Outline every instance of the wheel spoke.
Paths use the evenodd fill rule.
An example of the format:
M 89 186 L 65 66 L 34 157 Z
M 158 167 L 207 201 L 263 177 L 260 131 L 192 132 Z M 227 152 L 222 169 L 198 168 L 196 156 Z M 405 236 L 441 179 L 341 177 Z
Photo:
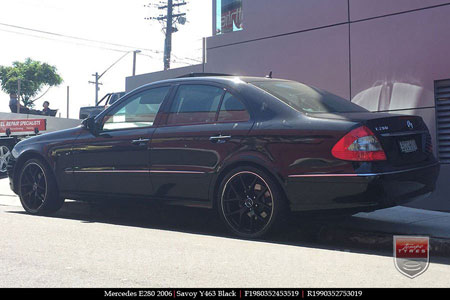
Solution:
M 40 201 L 42 203 L 44 200 L 44 195 L 40 195 L 36 190 L 36 199 Z
M 263 187 L 265 188 L 256 196 L 255 201 L 256 201 L 258 202 L 262 195 L 263 195 L 267 192 L 268 188 L 267 187 Z
M 234 211 L 227 214 L 227 216 L 231 216 L 236 215 L 236 214 L 245 212 L 245 211 L 249 209 L 247 207 L 243 207 L 239 209 Z
M 234 202 L 241 201 L 241 199 L 239 198 L 232 198 L 228 199 L 225 199 L 222 201 L 226 203 L 227 202 Z
M 255 217 L 260 221 L 265 222 L 265 219 L 258 214 L 256 212 Z
M 44 177 L 41 177 L 37 183 L 36 181 L 37 188 L 39 188 L 43 190 L 45 190 L 45 182 Z M 41 182 L 44 181 L 44 183 Z
M 36 178 L 40 171 L 36 166 L 33 171 L 32 168 L 30 171 L 32 175 L 32 176 L 36 182 Z
M 36 195 L 33 190 L 32 193 L 34 195 L 30 195 L 29 204 L 31 208 L 35 208 L 36 206 L 37 198 L 36 200 Z
M 233 192 L 236 196 L 240 196 L 239 195 L 236 190 L 232 184 L 230 184 L 231 191 L 233 191 Z
M 241 214 L 240 212 L 238 224 L 238 228 L 241 229 L 242 227 L 242 225 L 244 213 L 243 211 Z
M 258 177 L 254 176 L 254 178 L 252 182 L 249 187 L 249 190 L 253 191 L 258 180 Z
M 34 179 L 31 174 L 27 172 L 27 173 L 24 174 L 24 179 L 31 184 L 35 183 L 34 182 Z
M 253 232 L 254 228 L 254 220 L 253 216 L 251 217 L 250 218 L 250 232 Z
M 241 184 L 244 189 L 244 193 L 248 194 L 246 193 L 248 193 L 248 188 L 245 183 L 243 178 L 242 173 L 239 177 L 240 181 Z
M 254 201 L 259 205 L 263 206 L 264 208 L 271 209 L 272 207 L 265 203 L 261 201 L 257 200 Z
M 26 173 L 24 173 L 24 174 L 29 182 L 32 183 L 36 182 L 35 181 L 34 175 L 32 171 L 28 169 Z
M 26 192 L 27 193 L 23 196 L 27 197 L 30 197 L 33 192 L 34 192 L 32 188 L 30 191 Z

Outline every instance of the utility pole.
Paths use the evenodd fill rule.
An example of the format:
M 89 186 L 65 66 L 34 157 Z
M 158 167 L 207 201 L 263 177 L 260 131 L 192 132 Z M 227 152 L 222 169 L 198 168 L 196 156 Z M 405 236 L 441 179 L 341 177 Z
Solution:
M 97 107 L 98 103 L 98 98 L 99 84 L 98 80 L 99 80 L 98 72 L 96 72 L 95 75 L 95 104 Z
M 18 86 L 17 101 L 17 113 L 20 113 L 20 103 L 21 87 L 21 79 L 18 79 Z
M 95 106 L 97 106 L 98 102 L 98 98 L 99 84 L 102 84 L 100 83 L 99 82 L 99 76 L 97 71 L 95 74 L 93 74 L 91 75 L 95 77 L 95 81 L 94 82 L 90 81 L 88 82 L 94 84 L 95 88 Z
M 66 115 L 68 119 L 69 117 L 69 86 L 67 86 L 67 113 Z
M 157 20 L 164 25 L 163 30 L 165 34 L 164 52 L 164 56 L 163 60 L 164 64 L 164 70 L 170 69 L 171 56 L 172 44 L 172 34 L 178 31 L 176 27 L 176 23 L 183 25 L 186 23 L 186 13 L 174 13 L 174 8 L 183 6 L 187 4 L 186 2 L 176 2 L 179 0 L 175 0 L 176 4 L 173 0 L 167 0 L 167 4 L 156 7 L 160 10 L 164 10 L 167 9 L 167 14 L 156 17 L 146 18 L 152 20 Z
M 99 85 L 102 85 L 102 83 L 99 83 L 99 79 L 109 70 L 126 56 L 133 51 L 127 51 L 129 52 L 126 52 L 118 59 L 111 65 L 101 74 L 99 75 L 97 71 L 95 74 L 93 74 L 91 75 L 95 77 L 95 81 L 90 81 L 88 82 L 95 85 L 95 106 L 99 105 L 98 104 L 98 97 Z M 133 71 L 135 71 L 135 56 L 134 58 L 133 67 Z M 135 54 L 141 52 L 140 50 L 136 50 L 132 52 Z
M 91 75 L 95 77 L 95 81 L 89 81 L 89 83 L 94 84 L 95 88 L 95 106 L 97 106 L 98 102 L 98 97 L 99 85 L 102 85 L 102 83 L 99 83 L 99 80 L 101 76 L 100 77 L 97 71 L 96 73 Z
M 166 70 L 170 69 L 171 48 L 172 42 L 172 33 L 173 27 L 172 29 L 173 15 L 173 0 L 168 0 L 167 9 L 166 31 L 165 43 L 164 50 L 164 70 Z
M 136 57 L 137 53 L 139 53 L 142 51 L 140 50 L 134 50 L 133 53 L 133 63 L 132 76 L 135 76 L 136 72 Z

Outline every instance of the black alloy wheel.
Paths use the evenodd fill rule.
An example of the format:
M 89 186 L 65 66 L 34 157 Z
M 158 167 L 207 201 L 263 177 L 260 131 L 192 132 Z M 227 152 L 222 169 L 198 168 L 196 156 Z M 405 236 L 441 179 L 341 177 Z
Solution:
M 53 175 L 43 163 L 35 159 L 31 159 L 24 164 L 19 175 L 19 196 L 23 207 L 28 213 L 35 214 L 46 214 L 55 212 L 60 209 L 64 202 L 64 199 L 59 198 L 55 180 Z
M 263 235 L 273 228 L 284 206 L 278 187 L 273 182 L 270 177 L 260 170 L 249 167 L 235 170 L 225 177 L 221 185 L 219 200 L 219 211 L 227 226 L 231 231 L 239 236 L 247 238 L 256 238 Z

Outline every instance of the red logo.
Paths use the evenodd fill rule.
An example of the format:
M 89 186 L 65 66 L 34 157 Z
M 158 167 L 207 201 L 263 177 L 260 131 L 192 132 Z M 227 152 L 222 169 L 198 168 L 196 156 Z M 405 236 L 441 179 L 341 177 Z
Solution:
M 403 236 L 394 236 L 394 259 L 395 265 L 398 271 L 409 278 L 413 278 L 418 276 L 425 272 L 428 267 L 429 263 L 429 237 Z

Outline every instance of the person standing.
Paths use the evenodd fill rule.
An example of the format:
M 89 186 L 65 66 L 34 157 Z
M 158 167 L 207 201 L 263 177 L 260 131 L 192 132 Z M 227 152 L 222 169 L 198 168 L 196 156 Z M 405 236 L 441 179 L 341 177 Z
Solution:
M 16 94 L 10 94 L 10 98 L 9 105 L 11 112 L 17 112 L 17 104 L 18 98 Z
M 19 100 L 18 101 L 18 96 L 15 94 L 10 94 L 10 98 L 9 105 L 11 112 L 17 113 L 17 104 Z M 27 113 L 29 112 L 28 108 L 24 107 L 19 101 L 19 109 L 20 109 L 19 113 Z

